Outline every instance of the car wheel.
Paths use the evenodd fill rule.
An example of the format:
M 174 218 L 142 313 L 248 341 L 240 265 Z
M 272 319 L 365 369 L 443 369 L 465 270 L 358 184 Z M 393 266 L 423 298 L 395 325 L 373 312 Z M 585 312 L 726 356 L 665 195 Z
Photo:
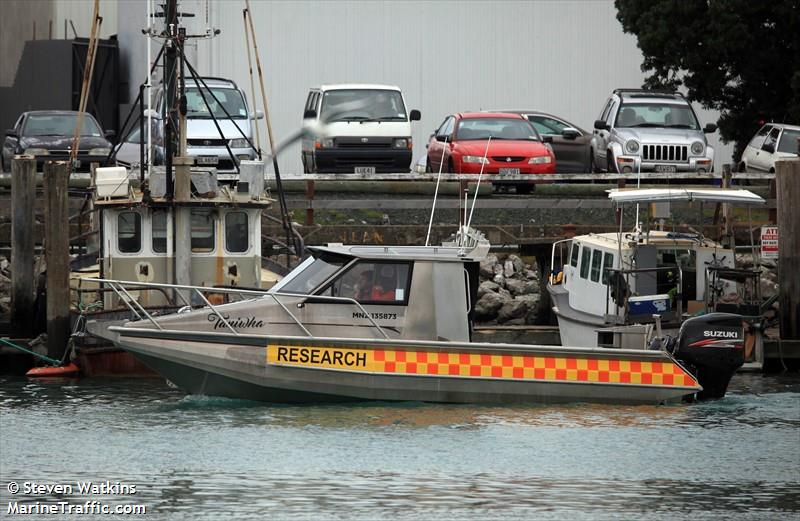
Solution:
M 589 155 L 589 162 L 588 173 L 596 173 L 597 171 L 597 166 L 595 160 L 594 153 L 591 149 Z
M 745 162 L 743 161 L 741 161 L 738 166 L 738 172 L 745 173 L 743 172 L 747 172 L 747 167 Z
M 428 173 L 433 173 L 433 169 L 432 171 L 430 156 L 426 156 L 426 161 L 425 172 Z
M 519 194 L 530 194 L 533 190 L 535 186 L 535 185 L 526 183 L 526 184 L 515 184 L 516 192 Z

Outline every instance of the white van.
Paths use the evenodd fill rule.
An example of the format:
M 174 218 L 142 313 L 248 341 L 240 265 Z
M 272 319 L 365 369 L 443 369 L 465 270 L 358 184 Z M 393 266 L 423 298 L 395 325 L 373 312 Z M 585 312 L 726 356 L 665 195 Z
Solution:
M 304 110 L 304 124 L 317 123 L 323 129 L 323 135 L 316 138 L 304 138 L 302 145 L 302 162 L 305 173 L 376 173 L 409 172 L 412 156 L 412 142 L 410 121 L 418 121 L 422 117 L 418 110 L 407 111 L 401 91 L 398 86 L 360 84 L 324 85 L 310 90 Z

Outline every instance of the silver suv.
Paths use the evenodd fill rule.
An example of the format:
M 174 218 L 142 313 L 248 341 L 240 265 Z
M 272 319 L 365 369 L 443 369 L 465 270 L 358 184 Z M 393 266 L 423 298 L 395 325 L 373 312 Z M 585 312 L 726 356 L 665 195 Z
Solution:
M 690 104 L 681 93 L 638 89 L 616 89 L 608 99 L 600 116 L 595 122 L 590 154 L 592 170 L 604 169 L 608 172 L 626 173 L 645 172 L 712 172 L 714 163 L 714 149 L 707 142 L 705 134 L 716 132 L 717 124 L 709 123 L 702 129 Z

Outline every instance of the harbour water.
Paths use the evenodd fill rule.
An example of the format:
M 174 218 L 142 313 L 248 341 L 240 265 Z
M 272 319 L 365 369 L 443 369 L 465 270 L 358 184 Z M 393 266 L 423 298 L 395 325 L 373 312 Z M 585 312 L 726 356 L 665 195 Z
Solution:
M 47 382 L 8 377 L 0 377 L 0 517 L 6 517 L 10 503 L 29 505 L 68 502 L 83 505 L 91 499 L 110 505 L 138 504 L 147 507 L 142 519 L 544 519 L 739 520 L 800 519 L 800 376 L 736 375 L 726 399 L 702 404 L 636 407 L 577 404 L 569 406 L 475 406 L 408 403 L 293 407 L 205 397 L 188 397 L 159 380 L 93 379 Z M 9 483 L 70 484 L 89 482 L 136 486 L 107 493 L 9 493 Z

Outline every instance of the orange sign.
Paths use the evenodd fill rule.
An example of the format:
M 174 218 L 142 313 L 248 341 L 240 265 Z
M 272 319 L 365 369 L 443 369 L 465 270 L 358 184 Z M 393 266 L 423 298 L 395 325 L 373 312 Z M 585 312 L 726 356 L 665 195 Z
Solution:
M 607 383 L 670 386 L 701 389 L 694 377 L 673 361 L 655 362 L 575 357 L 483 354 L 402 350 L 396 349 L 374 349 L 310 346 L 286 346 L 269 344 L 267 348 L 267 363 L 275 365 L 310 367 L 372 373 L 450 377 L 465 377 L 574 382 Z

